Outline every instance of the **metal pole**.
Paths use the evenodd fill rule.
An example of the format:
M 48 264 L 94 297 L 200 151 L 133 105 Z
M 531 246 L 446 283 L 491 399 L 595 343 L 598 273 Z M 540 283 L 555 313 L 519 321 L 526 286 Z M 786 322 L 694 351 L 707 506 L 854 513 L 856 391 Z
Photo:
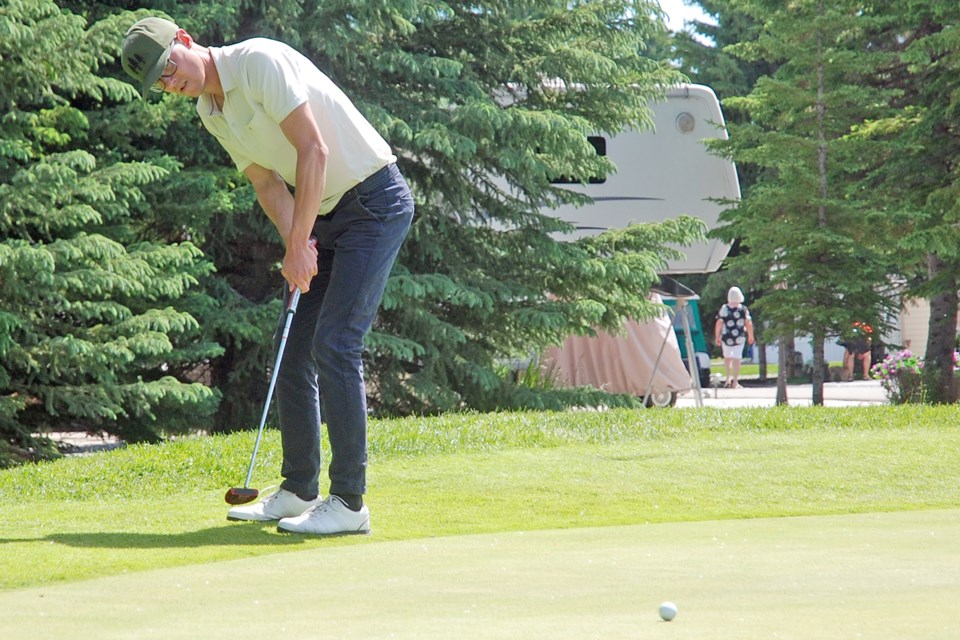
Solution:
M 677 306 L 681 316 L 687 354 L 689 372 L 693 381 L 693 386 L 695 393 L 696 407 L 703 407 L 703 402 L 699 377 L 699 371 L 696 360 L 689 324 L 689 320 L 686 312 L 687 306 L 687 302 L 685 298 L 677 297 Z

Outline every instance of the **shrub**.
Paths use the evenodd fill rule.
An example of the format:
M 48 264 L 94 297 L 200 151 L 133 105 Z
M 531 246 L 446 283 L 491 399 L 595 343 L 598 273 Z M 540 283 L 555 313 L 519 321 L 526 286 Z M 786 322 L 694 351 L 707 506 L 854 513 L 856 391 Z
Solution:
M 872 377 L 879 379 L 886 392 L 892 404 L 923 403 L 927 393 L 923 383 L 922 373 L 924 361 L 922 356 L 916 356 L 909 350 L 905 350 L 889 355 L 881 362 L 871 368 Z M 958 371 L 960 363 L 960 352 L 954 351 L 954 372 Z
M 916 356 L 909 350 L 903 350 L 896 353 L 887 355 L 885 359 L 871 368 L 872 376 L 880 380 L 892 404 L 921 403 L 924 397 L 924 391 L 921 374 L 923 363 L 923 356 Z

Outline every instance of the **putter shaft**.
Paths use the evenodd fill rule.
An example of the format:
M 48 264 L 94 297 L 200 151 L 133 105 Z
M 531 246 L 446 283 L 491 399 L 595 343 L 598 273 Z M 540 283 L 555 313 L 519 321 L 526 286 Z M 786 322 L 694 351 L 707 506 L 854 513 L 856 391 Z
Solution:
M 275 387 L 283 355 L 293 318 L 296 312 L 301 293 L 298 287 L 293 293 L 286 311 L 287 315 L 269 385 L 268 392 L 261 417 L 248 471 L 243 489 L 249 488 L 264 428 Z

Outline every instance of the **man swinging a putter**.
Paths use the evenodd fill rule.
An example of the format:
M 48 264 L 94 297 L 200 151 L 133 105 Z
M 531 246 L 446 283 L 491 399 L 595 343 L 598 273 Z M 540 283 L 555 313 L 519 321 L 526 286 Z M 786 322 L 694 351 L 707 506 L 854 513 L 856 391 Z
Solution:
M 370 533 L 370 515 L 362 497 L 366 491 L 367 414 L 361 355 L 364 337 L 371 326 L 392 267 L 413 219 L 414 201 L 389 146 L 338 87 L 307 58 L 283 43 L 259 37 L 228 46 L 203 47 L 170 20 L 152 17 L 141 20 L 128 29 L 122 48 L 122 66 L 137 82 L 143 96 L 152 91 L 195 98 L 200 119 L 250 181 L 265 212 L 286 244 L 281 273 L 286 280 L 285 299 L 298 288 L 302 292 L 275 385 L 283 452 L 281 489 L 258 503 L 229 509 L 230 520 L 277 521 L 280 531 L 320 535 Z M 325 500 L 319 495 L 321 406 L 330 441 L 329 494 Z M 277 347 L 283 316 L 274 342 Z

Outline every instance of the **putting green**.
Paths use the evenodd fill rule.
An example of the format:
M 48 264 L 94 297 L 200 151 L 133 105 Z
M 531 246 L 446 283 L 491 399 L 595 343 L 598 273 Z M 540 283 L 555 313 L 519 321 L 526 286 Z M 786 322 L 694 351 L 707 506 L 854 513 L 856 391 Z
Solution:
M 307 638 L 605 638 L 787 638 L 960 639 L 960 509 L 842 516 L 662 524 L 457 537 L 398 542 L 377 542 L 288 553 L 0 593 L 0 638 L 192 639 L 292 637 Z M 656 609 L 664 599 L 676 602 L 680 613 L 672 623 L 661 622 Z

